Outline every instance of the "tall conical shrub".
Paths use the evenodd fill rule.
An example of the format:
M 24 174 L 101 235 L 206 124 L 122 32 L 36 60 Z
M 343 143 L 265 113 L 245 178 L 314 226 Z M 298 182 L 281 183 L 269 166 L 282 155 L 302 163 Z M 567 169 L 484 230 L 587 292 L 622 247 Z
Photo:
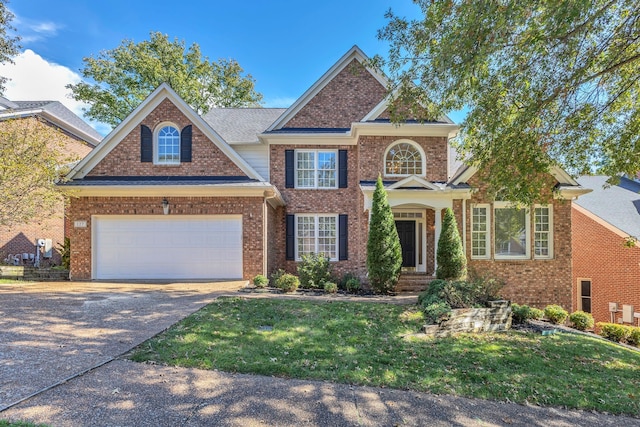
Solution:
M 373 289 L 380 293 L 387 293 L 393 290 L 398 281 L 402 264 L 402 255 L 400 243 L 392 211 L 387 199 L 387 195 L 380 176 L 379 176 L 376 183 L 376 188 L 373 195 L 372 207 L 369 228 L 369 235 L 367 245 L 367 262 L 368 278 Z
M 466 276 L 467 262 L 463 249 L 462 243 L 458 229 L 456 220 L 452 209 L 447 208 L 444 215 L 441 233 L 438 241 L 436 278 L 440 279 L 451 280 L 457 280 Z

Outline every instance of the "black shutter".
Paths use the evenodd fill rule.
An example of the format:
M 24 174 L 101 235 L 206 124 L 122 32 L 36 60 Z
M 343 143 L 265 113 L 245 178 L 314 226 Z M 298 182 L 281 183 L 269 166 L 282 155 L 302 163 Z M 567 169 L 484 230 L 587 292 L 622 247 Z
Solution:
M 339 241 L 339 260 L 348 260 L 348 215 L 344 214 L 340 214 L 339 217 L 338 231 Z
M 181 133 L 180 152 L 180 162 L 192 162 L 192 125 L 188 125 L 182 129 Z
M 294 236 L 295 228 L 295 215 L 286 215 L 286 260 L 295 260 L 295 234 Z
M 338 169 L 339 174 L 338 183 L 338 188 L 347 188 L 347 178 L 348 176 L 347 172 L 347 168 L 348 150 L 339 150 L 338 154 L 339 154 L 338 158 L 339 162 Z
M 153 138 L 151 129 L 145 125 L 141 125 L 141 162 L 153 162 Z
M 294 181 L 295 168 L 294 159 L 294 150 L 285 150 L 285 188 L 295 188 Z

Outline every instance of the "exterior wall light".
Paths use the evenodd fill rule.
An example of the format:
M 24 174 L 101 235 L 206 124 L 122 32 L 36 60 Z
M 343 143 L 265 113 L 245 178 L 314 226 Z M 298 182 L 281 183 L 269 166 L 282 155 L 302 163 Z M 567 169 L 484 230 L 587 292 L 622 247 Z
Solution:
M 162 206 L 164 215 L 168 215 L 169 213 L 169 203 L 167 199 L 165 197 L 162 201 Z

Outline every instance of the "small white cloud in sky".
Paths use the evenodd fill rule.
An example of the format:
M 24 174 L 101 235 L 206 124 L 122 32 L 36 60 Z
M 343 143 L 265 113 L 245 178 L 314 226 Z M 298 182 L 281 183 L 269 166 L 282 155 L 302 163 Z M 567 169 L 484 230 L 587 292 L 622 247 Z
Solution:
M 12 12 L 15 16 L 11 25 L 15 26 L 21 36 L 22 42 L 27 43 L 41 40 L 47 38 L 56 36 L 60 29 L 64 28 L 64 26 L 51 21 L 37 21 L 20 16 Z
M 81 81 L 81 76 L 67 67 L 47 61 L 32 50 L 28 49 L 14 58 L 14 64 L 6 63 L 0 65 L 0 75 L 10 79 L 6 84 L 4 96 L 10 100 L 20 101 L 35 100 L 46 100 L 59 101 L 80 117 L 83 117 L 82 107 L 88 108 L 87 104 L 75 100 L 70 97 L 71 91 L 64 86 L 68 84 L 74 84 Z M 90 122 L 84 119 L 103 136 L 111 130 L 110 126 L 100 123 Z

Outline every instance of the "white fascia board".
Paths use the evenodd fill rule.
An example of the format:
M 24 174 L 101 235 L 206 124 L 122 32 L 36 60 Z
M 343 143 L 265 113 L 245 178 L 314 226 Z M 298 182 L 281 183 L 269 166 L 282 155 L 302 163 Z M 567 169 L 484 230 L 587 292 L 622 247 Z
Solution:
M 265 192 L 273 193 L 275 187 L 267 183 L 255 183 L 255 185 L 220 184 L 178 185 L 112 185 L 62 186 L 58 187 L 62 191 L 71 197 L 136 197 L 159 196 L 184 197 L 265 197 Z M 276 190 L 275 196 L 282 199 Z
M 566 184 L 574 186 L 579 186 L 578 182 L 573 179 L 568 173 L 558 166 L 553 166 L 550 168 L 550 172 L 558 182 L 562 184 Z
M 392 184 L 387 187 L 387 190 L 397 190 L 401 189 L 405 187 L 414 187 L 418 186 L 432 190 L 436 191 L 440 191 L 442 189 L 430 182 L 420 177 L 414 175 L 405 178 Z
M 93 146 L 97 146 L 101 140 L 94 137 L 85 132 L 66 121 L 61 119 L 57 116 L 52 114 L 45 110 L 40 114 L 47 120 L 64 130 L 72 134 L 90 144 Z
M 127 135 L 164 100 L 168 99 L 195 125 L 234 163 L 249 177 L 261 181 L 266 180 L 259 174 L 226 143 L 220 135 L 190 107 L 186 103 L 167 83 L 163 83 L 155 90 L 128 116 L 93 150 L 68 174 L 68 179 L 83 178 L 105 157 L 118 145 L 123 138 Z
M 437 136 L 451 138 L 455 137 L 458 133 L 460 128 L 458 125 L 447 123 L 404 123 L 400 124 L 388 123 L 369 123 L 358 122 L 352 124 L 352 133 L 359 135 L 379 135 L 383 136 L 387 135 L 406 136 Z
M 453 200 L 464 199 L 470 199 L 472 195 L 473 189 L 456 189 L 446 188 L 444 189 L 429 191 L 430 192 L 403 189 L 387 190 L 387 197 L 391 207 L 406 205 L 418 205 L 429 208 L 443 208 L 452 207 Z M 370 210 L 372 205 L 372 200 L 375 189 L 371 188 L 363 188 L 359 186 L 364 196 L 364 211 Z
M 592 189 L 587 189 L 580 186 L 574 187 L 562 187 L 554 194 L 554 198 L 557 199 L 572 200 L 577 198 L 582 195 L 589 193 L 593 191 Z
M 358 46 L 354 46 L 347 52 L 300 97 L 265 131 L 270 131 L 281 128 L 285 124 L 294 116 L 318 93 L 338 74 L 354 59 L 363 64 L 369 59 Z M 374 77 L 379 82 L 386 88 L 388 85 L 388 81 L 384 75 L 375 70 L 365 66 L 365 67 Z
M 271 134 L 263 134 L 259 135 L 259 138 L 266 143 L 270 145 L 357 145 L 357 139 L 352 136 L 350 131 L 345 133 L 303 133 Z

